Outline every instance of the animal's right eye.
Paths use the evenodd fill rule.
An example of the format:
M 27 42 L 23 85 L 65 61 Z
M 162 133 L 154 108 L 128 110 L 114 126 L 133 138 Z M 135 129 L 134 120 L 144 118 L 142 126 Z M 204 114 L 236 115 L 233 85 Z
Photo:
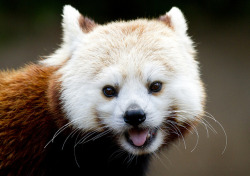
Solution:
M 106 97 L 110 98 L 116 96 L 117 96 L 117 92 L 115 88 L 111 86 L 106 86 L 103 88 L 103 92 Z
M 154 92 L 155 93 L 161 91 L 162 87 L 162 83 L 158 81 L 156 81 L 152 83 L 149 88 L 150 92 Z

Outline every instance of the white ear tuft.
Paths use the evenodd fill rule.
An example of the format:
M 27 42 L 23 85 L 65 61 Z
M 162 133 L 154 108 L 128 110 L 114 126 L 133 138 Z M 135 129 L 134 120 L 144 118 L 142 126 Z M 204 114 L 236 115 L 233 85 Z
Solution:
M 76 43 L 76 41 L 80 38 L 79 35 L 84 34 L 81 29 L 79 22 L 79 19 L 83 16 L 77 10 L 69 5 L 65 5 L 63 9 L 63 19 L 62 23 L 63 31 L 63 42 L 60 48 L 53 54 L 46 59 L 41 61 L 40 63 L 50 66 L 59 66 L 63 64 L 66 60 L 70 58 L 75 47 Z
M 171 23 L 171 27 L 177 32 L 181 34 L 185 34 L 187 30 L 187 26 L 186 21 L 183 14 L 180 9 L 176 7 L 172 7 L 170 11 L 165 14 L 170 18 Z
M 81 27 L 80 27 L 79 23 L 79 19 L 80 19 L 82 15 L 80 14 L 78 10 L 69 5 L 65 5 L 63 11 L 63 22 L 62 24 L 64 33 L 63 36 L 64 42 L 68 44 L 72 44 L 77 36 L 82 33 Z
M 63 28 L 63 42 L 60 48 L 53 54 L 46 59 L 40 62 L 43 64 L 50 66 L 57 66 L 62 65 L 65 61 L 71 57 L 72 53 L 75 49 L 80 40 L 83 40 L 86 34 L 94 29 L 97 25 L 95 22 L 86 17 L 84 17 L 80 14 L 78 10 L 69 5 L 65 5 L 63 9 L 63 20 L 62 24 Z
M 187 28 L 186 20 L 185 20 L 184 16 L 180 10 L 176 7 L 173 7 L 171 10 L 164 15 L 162 16 L 160 16 L 159 20 L 163 22 L 169 27 L 179 34 L 186 34 Z

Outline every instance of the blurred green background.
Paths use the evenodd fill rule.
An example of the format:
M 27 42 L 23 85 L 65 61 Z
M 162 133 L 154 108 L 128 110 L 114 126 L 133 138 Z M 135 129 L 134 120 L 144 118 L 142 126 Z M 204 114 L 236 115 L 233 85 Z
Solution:
M 201 1 L 189 0 L 158 0 L 110 1 L 99 1 L 95 0 L 87 1 L 65 1 L 67 0 L 53 1 L 46 0 L 40 1 L 31 0 L 23 1 L 14 0 L 6 1 L 0 0 L 0 69 L 8 69 L 17 68 L 26 64 L 38 60 L 41 56 L 46 56 L 53 52 L 59 45 L 61 41 L 61 15 L 63 5 L 70 4 L 79 10 L 82 14 L 92 18 L 98 23 L 102 24 L 111 21 L 123 19 L 126 20 L 142 17 L 153 18 L 163 14 L 173 6 L 179 7 L 183 12 L 187 19 L 189 27 L 189 33 L 196 42 L 201 69 L 202 77 L 205 83 L 208 95 L 207 108 L 207 112 L 211 113 L 225 128 L 228 138 L 228 143 L 225 153 L 221 154 L 225 146 L 225 136 L 219 124 L 212 121 L 206 118 L 216 130 L 216 135 L 209 129 L 209 138 L 205 129 L 201 124 L 198 128 L 200 137 L 198 145 L 194 151 L 192 150 L 196 142 L 196 134 L 187 136 L 186 140 L 187 148 L 185 149 L 182 141 L 176 143 L 176 146 L 169 149 L 169 151 L 165 151 L 153 160 L 150 170 L 149 176 L 180 176 L 184 175 L 203 176 L 250 176 L 250 75 L 250 0 L 205 0 Z

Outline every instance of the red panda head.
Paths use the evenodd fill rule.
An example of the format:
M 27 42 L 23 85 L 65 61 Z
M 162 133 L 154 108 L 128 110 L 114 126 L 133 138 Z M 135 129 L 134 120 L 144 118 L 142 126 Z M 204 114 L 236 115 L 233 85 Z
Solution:
M 133 154 L 139 155 L 154 152 L 182 135 L 199 120 L 203 112 L 205 93 L 200 79 L 198 66 L 195 57 L 195 51 L 191 40 L 186 33 L 187 27 L 184 17 L 180 10 L 174 7 L 165 15 L 153 20 L 141 19 L 130 21 L 121 21 L 100 25 L 82 15 L 76 10 L 70 6 L 65 6 L 63 17 L 63 27 L 64 33 L 62 46 L 52 56 L 41 62 L 48 66 L 61 66 L 57 73 L 59 75 L 58 82 L 60 83 L 58 97 L 62 111 L 73 127 L 84 132 L 101 132 L 112 135 L 117 144 L 123 149 Z

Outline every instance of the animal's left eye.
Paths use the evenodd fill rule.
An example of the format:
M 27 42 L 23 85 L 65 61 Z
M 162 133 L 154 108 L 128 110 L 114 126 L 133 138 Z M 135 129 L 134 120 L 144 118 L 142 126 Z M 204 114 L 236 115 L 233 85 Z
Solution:
M 103 92 L 106 97 L 110 98 L 116 96 L 117 96 L 117 92 L 115 88 L 111 86 L 106 86 L 103 88 Z
M 149 87 L 149 91 L 152 92 L 157 92 L 161 91 L 162 87 L 162 83 L 158 81 L 156 81 L 152 83 Z

